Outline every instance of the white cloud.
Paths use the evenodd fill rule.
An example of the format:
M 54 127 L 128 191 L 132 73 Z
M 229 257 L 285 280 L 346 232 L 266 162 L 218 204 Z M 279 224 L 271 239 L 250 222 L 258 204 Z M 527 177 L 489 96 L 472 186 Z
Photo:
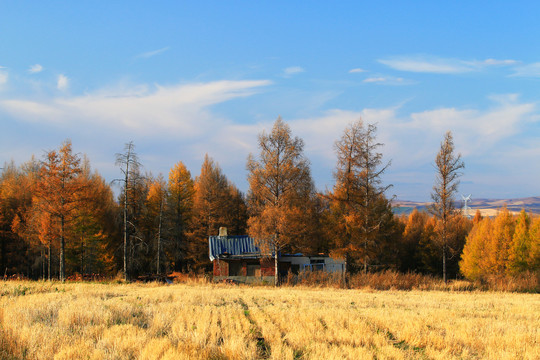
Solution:
M 284 74 L 284 75 L 288 77 L 299 73 L 305 72 L 305 69 L 301 68 L 303 67 L 296 66 L 292 66 L 294 67 L 289 67 L 283 70 Z
M 405 80 L 404 78 L 399 77 L 377 76 L 373 76 L 375 77 L 370 77 L 363 80 L 364 83 L 372 83 L 388 85 L 408 85 L 413 83 L 413 82 Z
M 538 121 L 536 103 L 518 103 L 515 94 L 504 96 L 493 97 L 492 100 L 496 101 L 495 106 L 487 110 L 444 108 L 414 113 L 410 114 L 410 119 L 400 125 L 400 130 L 404 133 L 416 133 L 424 139 L 436 139 L 437 135 L 441 137 L 448 130 L 453 131 L 458 150 L 466 155 L 489 157 L 491 152 L 496 149 L 500 142 L 521 132 L 525 124 Z
M 6 84 L 8 80 L 8 73 L 4 71 L 1 71 L 0 69 L 0 85 Z
M 521 77 L 540 77 L 540 62 L 536 62 L 536 63 L 527 64 L 525 65 L 519 66 L 514 69 L 515 70 L 512 76 Z
M 480 63 L 482 63 L 486 65 L 501 66 L 514 65 L 518 63 L 518 61 L 509 59 L 505 60 L 489 59 L 487 59 Z
M 137 55 L 136 58 L 149 58 L 160 54 L 169 50 L 170 50 L 170 47 L 168 46 L 160 49 L 142 53 Z
M 371 78 L 367 78 L 362 82 L 371 83 L 380 82 L 384 82 L 388 80 L 384 77 L 369 77 Z
M 349 73 L 360 73 L 365 72 L 367 71 L 361 68 L 355 68 L 350 70 L 349 69 Z
M 446 58 L 441 58 L 430 56 L 400 56 L 387 59 L 380 59 L 379 62 L 396 70 L 403 71 L 424 73 L 454 74 L 479 71 L 488 66 L 508 66 L 517 64 L 517 61 L 508 59 L 506 60 L 488 59 L 479 61 L 477 60 L 465 60 Z
M 42 71 L 43 71 L 43 66 L 39 64 L 36 64 L 29 67 L 28 72 L 32 74 L 38 73 Z
M 8 100 L 0 101 L 0 107 L 16 117 L 36 122 L 61 123 L 65 126 L 71 125 L 78 128 L 84 128 L 84 125 L 100 126 L 105 129 L 116 130 L 120 129 L 129 133 L 140 134 L 161 134 L 178 136 L 185 138 L 214 130 L 213 127 L 219 119 L 208 111 L 210 106 L 236 98 L 253 95 L 259 88 L 270 84 L 269 80 L 253 81 L 219 81 L 207 83 L 198 83 L 164 87 L 156 85 L 151 91 L 147 86 L 135 86 L 129 89 L 123 86 L 101 90 L 95 93 L 76 97 L 60 97 L 39 102 L 27 100 Z
M 69 85 L 69 81 L 68 77 L 62 74 L 60 74 L 57 79 L 57 89 L 61 91 L 64 91 L 68 89 Z

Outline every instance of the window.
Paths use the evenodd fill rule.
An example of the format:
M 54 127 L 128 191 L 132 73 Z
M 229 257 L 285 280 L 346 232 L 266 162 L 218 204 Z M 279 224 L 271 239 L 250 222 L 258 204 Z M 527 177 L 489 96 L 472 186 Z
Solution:
M 260 269 L 260 264 L 247 264 L 247 276 L 255 276 L 260 277 L 261 274 Z
M 241 262 L 234 261 L 230 261 L 232 262 L 229 262 L 229 276 L 241 276 L 242 265 Z

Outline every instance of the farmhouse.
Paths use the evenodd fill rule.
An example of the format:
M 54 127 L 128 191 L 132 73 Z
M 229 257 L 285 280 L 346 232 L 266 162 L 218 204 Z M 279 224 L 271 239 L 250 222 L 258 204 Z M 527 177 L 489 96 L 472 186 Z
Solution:
M 265 281 L 273 282 L 275 273 L 275 267 L 274 254 L 262 254 L 260 249 L 255 244 L 254 239 L 248 236 L 228 236 L 226 230 L 220 229 L 220 236 L 209 236 L 209 257 L 213 264 L 213 276 L 216 281 L 228 279 L 243 282 Z M 323 255 L 285 254 L 278 254 L 278 269 L 280 277 L 284 277 L 290 272 L 297 274 L 301 271 L 316 271 L 343 272 L 345 268 L 344 261 Z

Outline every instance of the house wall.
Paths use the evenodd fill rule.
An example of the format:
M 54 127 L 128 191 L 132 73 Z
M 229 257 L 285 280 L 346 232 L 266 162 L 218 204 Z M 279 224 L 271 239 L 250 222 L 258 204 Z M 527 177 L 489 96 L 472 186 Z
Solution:
M 260 260 L 261 268 L 261 276 L 275 276 L 275 263 L 273 258 L 263 258 Z
M 324 270 L 328 272 L 344 272 L 344 261 L 339 259 L 335 259 L 327 256 L 281 256 L 280 261 L 286 262 L 290 262 L 291 265 L 295 265 L 299 266 L 299 270 L 310 269 L 310 265 L 312 261 L 321 261 L 324 265 Z
M 248 264 L 252 265 L 253 261 L 225 260 L 221 260 L 217 259 L 213 261 L 213 274 L 215 277 L 230 276 L 229 265 L 230 262 L 240 263 L 240 272 L 237 276 L 247 276 L 248 270 Z M 268 258 L 263 258 L 259 260 L 260 266 L 260 277 L 274 276 L 275 272 L 274 263 L 274 259 Z
M 213 261 L 213 275 L 216 276 L 228 276 L 229 272 L 229 267 L 227 262 L 225 261 L 221 261 L 217 259 Z

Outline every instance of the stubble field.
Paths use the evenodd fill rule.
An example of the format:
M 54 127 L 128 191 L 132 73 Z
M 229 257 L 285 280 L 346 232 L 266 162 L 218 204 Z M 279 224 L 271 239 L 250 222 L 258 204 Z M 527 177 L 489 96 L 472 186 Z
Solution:
M 2 282 L 0 286 L 0 359 L 11 359 L 310 359 L 538 359 L 540 352 L 540 296 L 536 294 L 481 292 L 404 291 L 384 291 L 296 288 L 242 287 L 226 285 L 198 284 L 159 285 L 155 284 L 121 284 L 22 282 Z

